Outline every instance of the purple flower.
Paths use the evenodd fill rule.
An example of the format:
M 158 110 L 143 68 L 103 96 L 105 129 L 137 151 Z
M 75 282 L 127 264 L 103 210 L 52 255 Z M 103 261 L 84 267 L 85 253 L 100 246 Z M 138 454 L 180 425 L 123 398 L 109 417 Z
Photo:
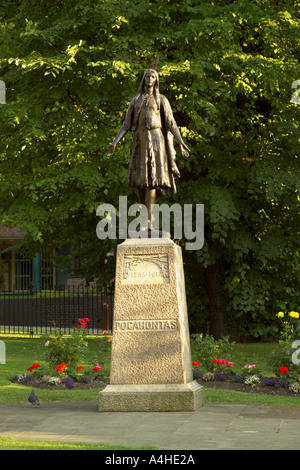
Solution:
M 265 379 L 264 382 L 266 386 L 271 386 L 279 388 L 280 387 L 284 388 L 288 388 L 288 382 L 285 380 L 278 378 L 269 377 Z
M 71 389 L 71 387 L 72 389 L 74 385 L 74 381 L 69 377 L 63 381 L 67 388 Z
M 264 385 L 271 386 L 278 386 L 278 382 L 276 378 L 268 377 L 270 378 L 266 378 L 264 382 L 266 384 Z
M 215 380 L 218 381 L 224 381 L 228 380 L 231 376 L 230 372 L 222 371 L 216 371 L 214 377 Z
M 83 383 L 88 383 L 93 381 L 94 380 L 92 376 L 86 375 L 81 376 L 78 380 L 78 382 Z

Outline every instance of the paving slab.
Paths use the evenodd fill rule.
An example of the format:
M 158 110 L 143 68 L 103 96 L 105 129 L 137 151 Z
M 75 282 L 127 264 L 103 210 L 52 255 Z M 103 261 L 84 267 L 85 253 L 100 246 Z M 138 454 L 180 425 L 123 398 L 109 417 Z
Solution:
M 0 436 L 8 436 L 17 440 L 39 440 L 75 443 L 106 443 L 111 445 L 142 446 L 154 446 L 160 449 L 179 450 L 300 450 L 300 407 L 285 406 L 207 403 L 196 411 L 182 412 L 98 412 L 98 399 L 89 401 L 47 402 L 35 408 L 26 403 L 0 405 Z

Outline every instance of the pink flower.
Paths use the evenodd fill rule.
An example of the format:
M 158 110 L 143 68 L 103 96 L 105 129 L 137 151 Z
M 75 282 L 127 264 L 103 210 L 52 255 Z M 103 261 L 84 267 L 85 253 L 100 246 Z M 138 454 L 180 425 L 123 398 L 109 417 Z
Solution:
M 50 341 L 48 339 L 45 344 L 46 348 L 50 343 Z
M 218 359 L 218 364 L 227 364 L 226 360 L 222 359 L 220 359 L 219 361 Z
M 256 365 L 254 364 L 248 364 L 247 366 L 247 364 L 243 367 L 249 369 L 256 367 Z
M 227 362 L 227 366 L 231 367 L 232 366 L 235 364 L 232 362 Z

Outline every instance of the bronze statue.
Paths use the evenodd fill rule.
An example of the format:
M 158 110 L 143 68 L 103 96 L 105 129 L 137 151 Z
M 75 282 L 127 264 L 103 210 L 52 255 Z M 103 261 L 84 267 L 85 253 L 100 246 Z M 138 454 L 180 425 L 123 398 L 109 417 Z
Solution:
M 127 179 L 127 186 L 138 188 L 141 202 L 145 204 L 148 210 L 148 219 L 151 228 L 151 206 L 155 203 L 158 190 L 165 196 L 176 193 L 175 178 L 180 176 L 175 159 L 176 154 L 173 143 L 173 136 L 178 141 L 183 156 L 189 157 L 189 150 L 181 136 L 172 112 L 170 104 L 166 97 L 159 93 L 159 76 L 156 70 L 157 58 L 149 69 L 145 72 L 137 94 L 130 102 L 124 122 L 116 137 L 106 150 L 108 155 L 113 155 L 117 144 L 125 135 L 128 131 L 132 131 L 131 156 Z

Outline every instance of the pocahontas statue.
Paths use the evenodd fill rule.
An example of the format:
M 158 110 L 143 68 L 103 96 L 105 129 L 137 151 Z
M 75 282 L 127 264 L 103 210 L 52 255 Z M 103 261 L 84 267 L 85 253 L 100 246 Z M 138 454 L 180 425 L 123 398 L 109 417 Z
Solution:
M 132 131 L 131 156 L 127 178 L 127 186 L 138 188 L 141 202 L 145 204 L 148 210 L 148 219 L 151 226 L 151 205 L 155 203 L 158 190 L 165 196 L 176 193 L 175 177 L 181 177 L 175 161 L 176 154 L 173 142 L 173 136 L 178 143 L 183 156 L 188 157 L 189 151 L 180 134 L 169 102 L 166 97 L 159 92 L 159 76 L 156 70 L 157 58 L 149 69 L 145 72 L 137 94 L 130 102 L 124 122 L 116 137 L 106 150 L 108 155 L 112 155 L 118 143 L 128 131 Z

